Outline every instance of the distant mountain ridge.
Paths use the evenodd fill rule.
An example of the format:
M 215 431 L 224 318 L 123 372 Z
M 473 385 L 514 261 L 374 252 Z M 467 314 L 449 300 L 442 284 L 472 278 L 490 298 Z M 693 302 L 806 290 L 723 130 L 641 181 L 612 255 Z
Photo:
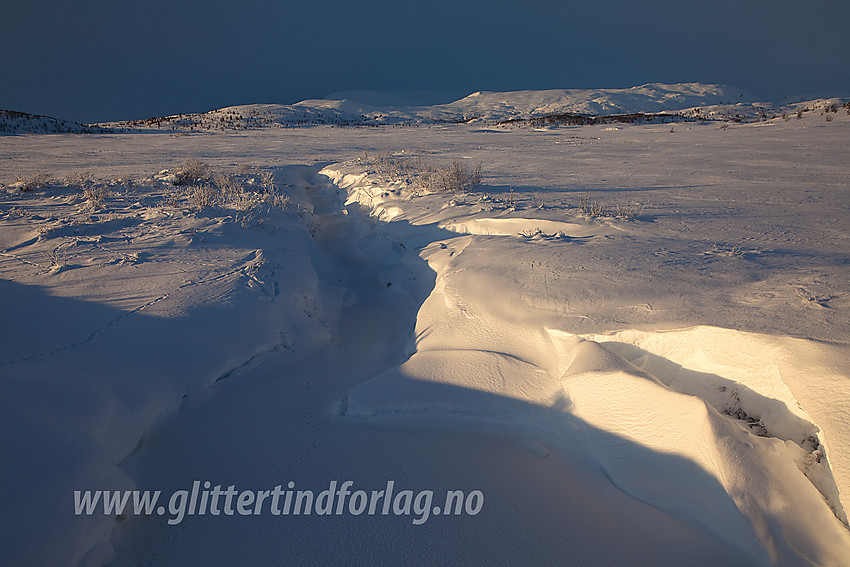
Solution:
M 10 110 L 0 110 L 0 134 L 42 134 L 71 133 L 75 134 L 84 133 L 100 133 L 106 130 L 98 126 L 85 125 L 48 116 L 36 115 Z
M 231 106 L 201 114 L 192 114 L 119 123 L 120 126 L 141 127 L 162 127 L 166 125 L 192 129 L 251 128 L 276 125 L 291 126 L 322 124 L 360 124 L 364 125 L 442 123 L 459 123 L 474 120 L 503 121 L 533 118 L 566 113 L 599 116 L 622 114 L 670 112 L 693 107 L 724 104 L 731 105 L 755 100 L 753 95 L 735 87 L 694 83 L 672 84 L 652 83 L 625 89 L 564 89 L 497 92 L 480 91 L 450 103 L 425 106 L 375 106 L 348 99 L 310 99 L 293 104 L 258 104 Z M 363 98 L 375 98 L 371 92 Z M 356 91 L 349 94 L 357 97 Z
M 376 106 L 352 100 L 355 96 L 366 100 L 396 103 L 406 98 L 400 93 L 383 96 L 370 91 L 352 91 L 337 94 L 339 98 L 311 99 L 292 104 L 252 104 L 232 106 L 201 113 L 184 114 L 95 125 L 83 125 L 52 118 L 0 110 L 0 133 L 86 133 L 125 130 L 223 131 L 279 127 L 293 127 L 318 125 L 369 126 L 483 122 L 496 123 L 564 124 L 575 125 L 617 122 L 664 122 L 732 120 L 740 122 L 762 120 L 798 111 L 821 110 L 830 106 L 845 106 L 846 100 L 836 98 L 781 105 L 757 102 L 752 94 L 732 86 L 697 83 L 652 83 L 629 88 L 607 89 L 561 89 L 496 92 L 480 91 L 449 103 L 420 106 Z
M 479 114 L 490 120 L 523 119 L 549 115 L 570 113 L 597 116 L 616 114 L 670 112 L 693 107 L 718 104 L 732 104 L 755 101 L 754 95 L 735 87 L 694 83 L 672 84 L 653 83 L 624 89 L 576 89 L 500 92 L 477 92 L 446 106 L 469 115 Z

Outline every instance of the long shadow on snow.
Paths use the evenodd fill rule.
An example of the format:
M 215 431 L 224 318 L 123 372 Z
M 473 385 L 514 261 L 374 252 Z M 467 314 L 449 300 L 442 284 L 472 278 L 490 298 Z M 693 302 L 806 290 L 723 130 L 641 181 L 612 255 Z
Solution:
M 711 554 L 729 555 L 731 563 L 741 565 L 770 564 L 769 557 L 750 524 L 722 485 L 698 464 L 673 454 L 659 452 L 607 431 L 594 427 L 570 412 L 571 400 L 563 398 L 550 407 L 475 389 L 422 381 L 399 376 L 400 390 L 422 395 L 419 407 L 390 408 L 367 415 L 347 415 L 346 399 L 342 402 L 338 419 L 341 424 L 432 431 L 449 438 L 473 434 L 525 440 L 530 454 L 563 468 L 563 483 L 573 483 L 575 478 L 573 468 L 592 468 L 605 477 L 623 494 L 648 506 L 634 516 L 618 509 L 597 486 L 579 487 L 588 492 L 592 500 L 612 506 L 603 515 L 622 514 L 635 532 L 653 525 L 648 508 L 654 508 L 679 525 L 672 531 L 684 530 L 713 541 Z M 489 484 L 483 489 L 492 516 L 475 518 L 484 522 L 497 521 L 500 514 L 510 514 L 513 495 L 534 494 L 542 488 L 535 485 L 533 474 L 527 479 L 521 474 L 510 481 L 511 498 L 503 494 L 504 488 Z M 656 565 L 676 565 L 679 561 L 710 565 L 720 558 L 703 555 L 702 542 L 680 540 L 681 547 L 668 542 L 668 553 L 649 556 L 636 561 Z M 600 511 L 585 506 L 573 505 L 559 511 L 540 509 L 541 516 L 567 527 L 576 523 L 594 526 Z M 439 447 L 429 447 L 423 456 L 425 472 L 442 478 L 435 488 L 450 489 L 451 477 L 446 481 L 440 471 L 446 466 L 468 469 L 472 463 L 443 462 Z M 522 557 L 500 541 L 487 542 L 488 554 L 480 553 L 484 546 L 474 549 L 479 555 L 456 555 L 466 562 L 481 564 Z M 534 543 L 545 562 L 571 562 L 563 542 L 548 541 Z M 513 464 L 492 460 L 483 465 L 478 457 L 473 457 L 473 466 L 481 467 L 482 478 L 488 478 L 495 471 L 512 469 Z M 571 493 L 577 486 L 554 485 L 545 490 Z M 503 526 L 485 524 L 474 529 L 498 533 Z M 515 518 L 530 526 L 537 526 L 538 517 Z M 557 463 L 561 457 L 572 463 L 570 468 Z M 329 474 L 345 474 L 345 464 Z M 459 474 L 455 485 L 461 486 L 466 475 Z M 431 555 L 429 559 L 442 561 L 441 555 Z M 451 409 L 455 404 L 462 406 L 463 410 Z M 454 539 L 442 541 L 446 547 Z M 429 526 L 440 523 L 432 519 Z M 670 519 L 653 526 L 660 527 Z M 548 450 L 540 454 L 540 446 Z
M 184 316 L 171 318 L 152 316 L 140 311 L 121 310 L 95 302 L 56 296 L 44 288 L 0 279 L 0 318 L 3 322 L 0 344 L 0 476 L 6 488 L 0 496 L 0 516 L 7 529 L 0 541 L 0 555 L 11 564 L 66 564 L 77 560 L 105 529 L 107 534 L 116 521 L 108 515 L 75 515 L 73 490 L 115 490 L 132 488 L 132 482 L 116 466 L 136 447 L 147 431 L 167 413 L 176 409 L 187 392 L 205 391 L 218 373 L 244 358 L 255 356 L 258 345 L 245 340 L 257 325 L 257 310 L 246 310 L 244 317 L 230 306 L 204 305 Z M 54 556 L 58 548 L 69 555 Z M 53 545 L 44 545 L 44 537 L 49 537 Z

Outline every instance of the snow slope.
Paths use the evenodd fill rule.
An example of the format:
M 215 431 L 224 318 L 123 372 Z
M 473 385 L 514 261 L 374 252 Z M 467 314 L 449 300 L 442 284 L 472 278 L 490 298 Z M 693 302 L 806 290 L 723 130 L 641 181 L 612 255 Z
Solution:
M 0 413 L 4 462 L 0 553 L 14 564 L 359 563 L 491 563 L 843 565 L 850 553 L 847 527 L 850 298 L 846 185 L 850 122 L 845 114 L 808 112 L 801 118 L 720 127 L 712 124 L 493 129 L 479 124 L 363 129 L 271 129 L 233 133 L 4 137 L 0 141 L 0 249 L 2 330 L 0 345 Z M 485 510 L 475 517 L 433 517 L 420 527 L 397 517 L 193 517 L 174 527 L 160 517 L 75 516 L 73 489 L 184 490 L 198 479 L 259 489 L 290 481 L 319 490 L 348 478 L 367 490 L 392 480 L 412 488 L 483 490 Z M 448 192 L 429 182 L 453 163 L 482 163 L 482 184 Z M 202 159 L 222 177 L 175 188 L 173 172 L 188 158 Z M 18 181 L 47 170 L 54 181 L 24 193 Z

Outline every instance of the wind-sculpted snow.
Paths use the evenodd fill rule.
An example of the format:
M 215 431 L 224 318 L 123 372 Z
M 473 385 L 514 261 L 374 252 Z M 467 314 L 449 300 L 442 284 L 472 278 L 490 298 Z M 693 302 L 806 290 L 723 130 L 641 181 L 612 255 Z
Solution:
M 697 397 L 672 392 L 651 375 L 637 370 L 594 342 L 581 343 L 572 366 L 564 376 L 563 385 L 570 413 L 586 424 L 587 443 L 614 483 L 633 496 L 651 503 L 675 515 L 684 515 L 696 520 L 762 564 L 795 565 L 808 560 L 816 564 L 841 564 L 850 545 L 846 529 L 822 502 L 822 496 L 794 464 L 800 447 L 790 442 L 756 436 Z M 657 451 L 658 458 L 647 459 L 635 450 L 636 445 Z M 705 476 L 692 474 L 691 467 L 705 472 Z M 759 552 L 758 540 L 767 553 Z
M 570 445 L 578 438 L 593 453 L 614 483 L 624 491 L 675 516 L 694 520 L 760 565 L 839 564 L 850 550 L 850 536 L 841 521 L 847 520 L 829 463 L 845 468 L 843 446 L 832 452 L 826 443 L 830 434 L 845 440 L 844 425 L 830 417 L 829 399 L 809 399 L 813 411 L 822 412 L 830 429 L 822 432 L 796 399 L 793 390 L 804 381 L 776 368 L 790 355 L 781 340 L 728 330 L 704 327 L 688 331 L 581 336 L 558 323 L 560 313 L 543 304 L 516 301 L 543 292 L 544 279 L 514 279 L 519 244 L 505 245 L 486 236 L 513 236 L 519 243 L 547 233 L 564 237 L 547 245 L 570 247 L 630 230 L 576 218 L 568 222 L 520 217 L 508 207 L 500 217 L 482 217 L 474 208 L 459 206 L 418 208 L 399 186 L 383 187 L 369 176 L 357 175 L 351 166 L 331 166 L 324 173 L 345 187 L 352 200 L 362 203 L 393 232 L 393 224 L 406 219 L 427 231 L 437 227 L 468 236 L 435 237 L 419 254 L 436 273 L 436 284 L 417 313 L 415 350 L 408 360 L 355 388 L 342 399 L 338 410 L 347 417 L 381 422 L 472 419 L 508 423 L 525 431 L 535 454 L 546 455 L 546 443 Z M 825 350 L 814 342 L 797 342 L 810 361 L 821 359 Z M 627 349 L 633 343 L 656 355 Z M 685 359 L 675 353 L 691 352 Z
M 560 236 L 564 237 L 573 236 L 591 236 L 596 233 L 589 227 L 574 223 L 541 219 L 509 218 L 489 218 L 485 217 L 451 221 L 441 224 L 441 228 L 454 232 L 477 235 L 528 236 Z

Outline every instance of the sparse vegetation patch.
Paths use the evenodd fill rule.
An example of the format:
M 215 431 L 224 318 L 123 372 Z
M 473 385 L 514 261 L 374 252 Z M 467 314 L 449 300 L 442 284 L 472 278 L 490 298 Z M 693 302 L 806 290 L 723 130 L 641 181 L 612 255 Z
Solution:
M 28 177 L 20 175 L 17 176 L 16 183 L 19 188 L 20 192 L 27 192 L 39 189 L 45 187 L 52 179 L 51 175 L 47 172 L 40 172 Z
M 175 174 L 173 184 L 179 186 L 208 180 L 211 175 L 211 169 L 209 165 L 197 159 L 188 159 Z
M 410 155 L 404 152 L 394 153 L 389 152 L 370 155 L 367 151 L 364 155 L 364 162 L 371 171 L 377 174 L 387 182 L 402 182 L 414 192 L 420 191 L 425 193 L 444 192 L 453 192 L 474 189 L 481 185 L 482 179 L 482 165 L 479 161 L 471 165 L 468 161 L 456 159 L 444 166 L 436 166 L 419 155 Z
M 603 217 L 625 219 L 636 219 L 640 217 L 645 209 L 646 205 L 635 201 L 629 196 L 625 202 L 619 202 L 611 204 L 607 204 L 595 199 L 590 199 L 585 196 L 580 196 L 578 208 L 580 214 L 589 218 L 601 218 Z

